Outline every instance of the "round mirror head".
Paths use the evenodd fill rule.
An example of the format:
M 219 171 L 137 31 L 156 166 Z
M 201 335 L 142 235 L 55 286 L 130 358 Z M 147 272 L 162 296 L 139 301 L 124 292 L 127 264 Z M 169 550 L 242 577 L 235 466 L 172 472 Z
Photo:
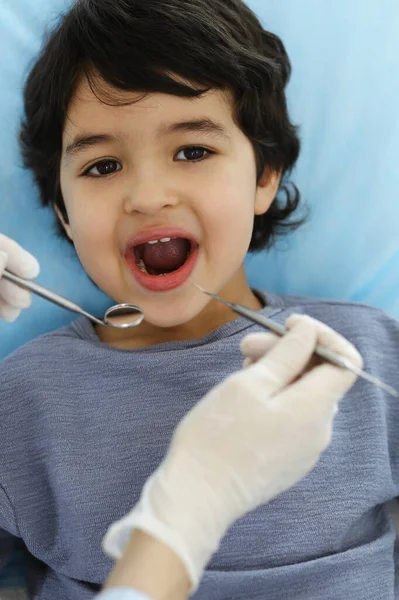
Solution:
M 121 329 L 135 327 L 141 324 L 144 318 L 144 313 L 138 306 L 131 304 L 119 304 L 111 307 L 106 311 L 103 320 L 105 325 Z

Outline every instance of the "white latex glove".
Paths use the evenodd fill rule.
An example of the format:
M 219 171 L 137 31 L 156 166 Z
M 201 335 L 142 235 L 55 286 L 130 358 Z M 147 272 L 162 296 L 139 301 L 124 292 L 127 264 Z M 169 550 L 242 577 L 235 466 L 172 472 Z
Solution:
M 0 233 L 0 318 L 12 323 L 20 315 L 21 310 L 31 306 L 31 293 L 1 278 L 6 268 L 17 275 L 26 279 L 32 279 L 38 275 L 40 270 L 39 264 L 37 260 L 14 241 Z
M 103 543 L 104 551 L 115 559 L 121 556 L 135 528 L 145 531 L 169 546 L 180 557 L 190 576 L 195 590 L 205 567 L 229 527 L 238 519 L 256 507 L 267 502 L 308 474 L 331 441 L 333 418 L 337 403 L 357 378 L 351 372 L 327 363 L 315 367 L 297 379 L 308 366 L 316 345 L 320 344 L 348 358 L 358 367 L 362 367 L 362 359 L 352 345 L 331 329 L 308 317 L 292 315 L 286 324 L 290 331 L 278 341 L 269 334 L 252 334 L 243 340 L 242 351 L 253 360 L 259 358 L 260 353 L 273 346 L 267 355 L 251 366 L 231 376 L 210 391 L 185 417 L 176 429 L 165 459 L 145 484 L 140 500 L 130 513 L 110 527 Z

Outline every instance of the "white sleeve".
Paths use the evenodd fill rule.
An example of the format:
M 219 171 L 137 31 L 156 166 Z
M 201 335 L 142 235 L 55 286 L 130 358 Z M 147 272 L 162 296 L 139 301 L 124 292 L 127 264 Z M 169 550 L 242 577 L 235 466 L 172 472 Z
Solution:
M 117 587 L 105 591 L 96 596 L 93 600 L 152 600 L 149 596 L 131 588 L 123 587 Z

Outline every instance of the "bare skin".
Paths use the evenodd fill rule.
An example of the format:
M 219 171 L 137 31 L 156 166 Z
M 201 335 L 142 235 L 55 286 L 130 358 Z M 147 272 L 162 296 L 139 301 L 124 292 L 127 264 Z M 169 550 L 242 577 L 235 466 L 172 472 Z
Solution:
M 118 561 L 105 586 L 104 590 L 116 587 L 129 587 L 147 594 L 152 600 L 184 600 L 188 598 L 191 585 L 188 575 L 182 563 L 174 552 L 170 548 L 144 532 L 136 530 L 133 534 L 131 539 L 122 558 Z

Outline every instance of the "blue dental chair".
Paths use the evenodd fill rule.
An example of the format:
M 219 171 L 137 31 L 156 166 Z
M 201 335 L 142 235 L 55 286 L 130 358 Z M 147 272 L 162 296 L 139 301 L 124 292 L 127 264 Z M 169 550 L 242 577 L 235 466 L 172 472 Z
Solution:
M 399 3 L 394 0 L 260 0 L 247 0 L 268 28 L 282 37 L 292 62 L 293 73 L 288 93 L 291 115 L 300 128 L 302 152 L 293 177 L 310 209 L 310 218 L 303 227 L 280 242 L 271 250 L 247 258 L 247 271 L 251 285 L 277 292 L 357 301 L 380 307 L 394 317 L 399 318 L 399 151 L 397 141 L 399 137 Z M 75 301 L 92 313 L 100 313 L 113 302 L 89 281 L 71 247 L 54 235 L 54 214 L 41 208 L 31 175 L 22 169 L 18 151 L 17 136 L 22 107 L 22 85 L 32 60 L 38 51 L 45 28 L 51 28 L 60 12 L 70 5 L 70 0 L 3 0 L 0 16 L 0 147 L 1 157 L 0 184 L 0 231 L 15 239 L 39 259 L 42 271 L 37 281 Z M 77 317 L 35 296 L 32 306 L 12 325 L 0 322 L 0 359 L 36 336 L 68 323 Z M 7 598 L 1 590 L 22 587 L 22 571 L 17 554 L 6 570 L 0 571 L 0 599 Z

